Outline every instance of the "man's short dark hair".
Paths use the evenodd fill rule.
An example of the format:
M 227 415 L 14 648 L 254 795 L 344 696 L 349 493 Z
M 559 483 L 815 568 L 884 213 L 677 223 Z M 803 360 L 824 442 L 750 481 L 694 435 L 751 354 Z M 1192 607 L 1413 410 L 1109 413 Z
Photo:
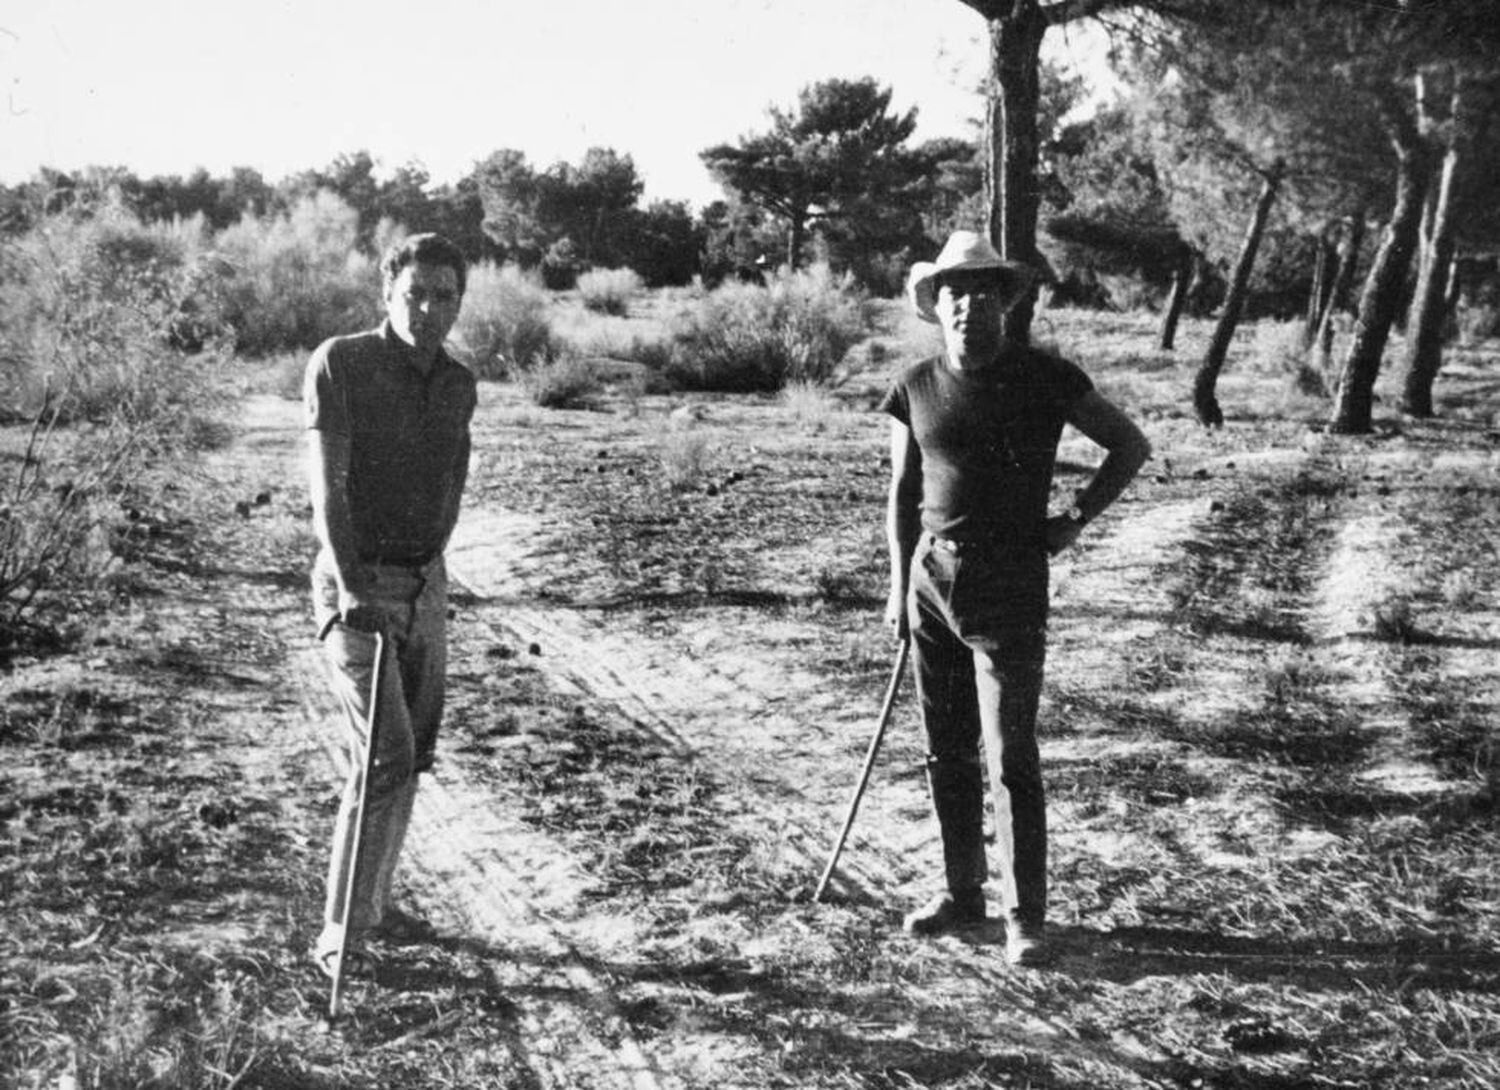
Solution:
M 389 286 L 407 266 L 418 263 L 445 266 L 454 269 L 460 296 L 465 292 L 468 262 L 457 246 L 443 235 L 429 232 L 412 235 L 391 246 L 382 259 L 381 268 L 384 283 Z

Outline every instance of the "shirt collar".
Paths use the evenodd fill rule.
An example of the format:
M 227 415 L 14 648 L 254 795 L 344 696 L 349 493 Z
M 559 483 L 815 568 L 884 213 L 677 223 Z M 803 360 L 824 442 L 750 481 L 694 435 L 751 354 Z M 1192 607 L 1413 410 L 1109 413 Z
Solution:
M 395 353 L 406 363 L 415 350 L 395 333 L 389 318 L 383 319 L 379 327 L 380 336 L 390 351 Z M 444 348 L 440 347 L 435 356 L 431 374 L 443 369 L 453 361 Z M 421 371 L 413 366 L 413 370 Z

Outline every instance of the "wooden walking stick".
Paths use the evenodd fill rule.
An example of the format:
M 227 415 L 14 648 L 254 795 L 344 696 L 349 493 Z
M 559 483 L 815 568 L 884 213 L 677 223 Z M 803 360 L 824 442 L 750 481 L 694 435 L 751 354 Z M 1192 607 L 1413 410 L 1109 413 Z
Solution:
M 366 748 L 358 799 L 354 814 L 352 839 L 353 847 L 345 886 L 340 934 L 331 974 L 332 980 L 327 1020 L 331 1023 L 338 1017 L 342 999 L 344 966 L 351 928 L 355 895 L 361 872 L 362 841 L 376 755 L 377 712 L 384 658 L 385 640 L 383 633 L 377 631 L 374 635 L 375 643 L 366 731 Z
M 850 832 L 858 807 L 871 775 L 872 768 L 893 710 L 901 679 L 904 674 L 910 648 L 910 639 L 906 638 L 900 643 L 875 732 L 869 744 L 860 777 L 854 791 L 841 829 L 829 859 L 811 899 L 814 903 L 821 899 Z

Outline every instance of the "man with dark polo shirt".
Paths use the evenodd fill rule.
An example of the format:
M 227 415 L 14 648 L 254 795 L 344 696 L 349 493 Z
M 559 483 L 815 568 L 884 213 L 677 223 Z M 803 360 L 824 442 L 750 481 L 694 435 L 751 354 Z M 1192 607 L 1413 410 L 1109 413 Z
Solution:
M 934 934 L 981 923 L 986 917 L 981 738 L 994 801 L 999 900 L 1006 924 L 1006 956 L 1017 965 L 1042 961 L 1046 890 L 1046 826 L 1036 726 L 1045 648 L 1050 556 L 1074 544 L 1084 527 L 1118 497 L 1151 453 L 1147 439 L 1124 413 L 1100 395 L 1081 369 L 1055 355 L 1004 339 L 1002 318 L 1034 285 L 1030 267 L 1002 260 L 984 236 L 962 230 L 953 234 L 935 261 L 916 263 L 908 279 L 908 294 L 919 316 L 941 327 L 944 352 L 903 370 L 881 404 L 892 421 L 892 479 L 886 516 L 892 579 L 886 618 L 901 639 L 910 638 L 917 693 L 928 745 L 927 777 L 941 836 L 946 890 L 903 921 L 913 934 Z M 1064 514 L 1047 515 L 1054 465 L 1064 425 L 1070 425 L 1106 450 L 1104 461 Z
M 390 899 L 394 871 L 410 817 L 419 773 L 431 768 L 444 699 L 447 593 L 443 552 L 456 523 L 470 455 L 470 422 L 477 400 L 473 375 L 448 355 L 442 346 L 458 315 L 468 271 L 463 254 L 444 237 L 423 233 L 395 245 L 381 262 L 386 319 L 377 329 L 327 340 L 310 357 L 304 385 L 313 523 L 321 547 L 312 571 L 315 618 L 346 720 L 351 766 L 335 826 L 322 931 L 313 950 L 320 967 L 329 971 L 341 935 L 347 877 L 353 862 L 353 816 L 362 790 L 369 792 L 348 947 L 358 956 L 360 937 L 372 932 L 409 940 L 431 935 L 425 922 L 396 908 Z M 361 784 L 376 632 L 385 635 L 372 783 Z

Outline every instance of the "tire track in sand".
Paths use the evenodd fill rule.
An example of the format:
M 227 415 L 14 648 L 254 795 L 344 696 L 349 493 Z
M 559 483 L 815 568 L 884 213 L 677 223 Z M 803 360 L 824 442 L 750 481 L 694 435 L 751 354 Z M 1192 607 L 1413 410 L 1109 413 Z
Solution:
M 629 621 L 610 625 L 608 614 L 555 606 L 537 608 L 525 594 L 528 562 L 517 558 L 511 542 L 536 539 L 531 528 L 515 529 L 516 516 L 504 511 L 467 511 L 448 550 L 451 576 L 479 597 L 486 625 L 504 642 L 539 646 L 547 679 L 565 693 L 605 704 L 646 741 L 668 749 L 683 764 L 708 769 L 719 789 L 716 807 L 730 821 L 746 819 L 763 824 L 757 838 L 775 846 L 777 873 L 789 872 L 810 887 L 822 869 L 838 824 L 859 765 L 853 760 L 827 761 L 829 741 L 853 741 L 863 748 L 876 708 L 847 708 L 847 701 L 830 690 L 823 672 L 797 663 L 786 648 L 818 639 L 816 626 L 783 619 L 775 621 L 780 639 L 762 632 L 753 648 L 738 640 L 682 631 L 643 633 Z M 868 896 L 914 876 L 903 850 L 895 859 L 845 852 L 838 871 L 843 887 Z M 773 835 L 763 830 L 766 822 L 776 822 Z
M 590 1085 L 625 1090 L 666 1090 L 674 1086 L 633 1037 L 609 981 L 578 951 L 565 923 L 548 912 L 578 881 L 563 847 L 517 819 L 491 792 L 472 784 L 455 762 L 443 761 L 421 781 L 401 866 L 402 884 L 445 933 L 467 936 L 456 944 L 476 952 L 498 991 L 514 998 L 523 1035 L 507 1042 L 534 1077 L 539 1090 L 567 1090 L 578 1085 L 579 1070 L 589 1071 Z M 293 654 L 305 727 L 341 774 L 346 762 L 339 730 L 332 727 L 341 713 L 330 694 L 322 654 L 311 643 Z

